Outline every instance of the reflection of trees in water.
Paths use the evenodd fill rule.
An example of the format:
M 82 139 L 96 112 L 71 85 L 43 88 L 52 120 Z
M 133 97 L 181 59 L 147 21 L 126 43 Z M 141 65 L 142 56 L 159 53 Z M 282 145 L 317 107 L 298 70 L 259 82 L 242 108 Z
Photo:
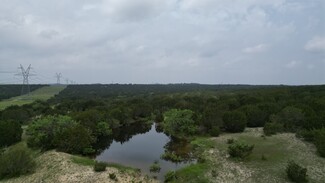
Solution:
M 105 136 L 107 137 L 99 137 L 96 142 L 97 143 L 93 144 L 93 148 L 97 151 L 96 152 L 97 155 L 102 153 L 105 150 L 112 144 L 113 140 L 114 139 L 110 136 Z
M 181 157 L 182 161 L 182 162 L 186 162 L 193 161 L 194 157 L 192 153 L 192 149 L 191 146 L 187 140 L 181 139 L 171 138 L 171 140 L 164 146 L 165 150 L 165 152 L 171 153 L 176 155 L 177 156 Z M 168 160 L 173 162 L 173 160 L 169 159 Z
M 162 123 L 156 123 L 155 128 L 157 133 L 162 133 L 163 132 L 163 128 Z
M 101 153 L 105 150 L 109 148 L 113 141 L 114 140 L 123 144 L 124 143 L 130 140 L 134 135 L 141 134 L 148 132 L 151 128 L 151 125 L 153 124 L 142 124 L 136 123 L 128 126 L 124 126 L 119 128 L 113 129 L 113 134 L 109 136 L 105 137 L 102 137 L 98 138 L 95 144 L 93 144 L 93 148 L 96 150 L 96 154 L 100 154 Z
M 142 124 L 136 123 L 128 126 L 124 126 L 120 128 L 116 129 L 113 130 L 113 139 L 116 141 L 121 143 L 122 144 L 125 142 L 129 141 L 133 136 L 139 134 L 143 134 L 147 132 L 151 129 L 151 125 L 153 124 Z

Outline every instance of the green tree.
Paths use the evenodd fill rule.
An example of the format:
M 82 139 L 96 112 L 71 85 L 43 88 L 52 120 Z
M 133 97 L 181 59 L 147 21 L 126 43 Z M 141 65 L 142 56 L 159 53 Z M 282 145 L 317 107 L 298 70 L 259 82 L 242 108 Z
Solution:
M 278 123 L 282 123 L 284 126 L 285 130 L 290 131 L 296 131 L 297 127 L 302 126 L 304 123 L 305 118 L 303 113 L 301 109 L 295 107 L 289 106 L 287 107 L 285 107 L 281 112 L 277 114 L 274 120 L 274 121 Z
M 9 146 L 21 140 L 21 136 L 23 131 L 19 122 L 16 121 L 2 120 L 0 122 L 0 148 L 2 147 Z
M 55 146 L 54 139 L 66 129 L 73 126 L 76 126 L 77 124 L 73 119 L 67 116 L 47 116 L 36 120 L 31 123 L 27 129 L 28 138 L 27 140 L 28 146 L 33 147 L 37 147 L 46 150 L 55 148 Z
M 194 112 L 190 110 L 187 109 L 183 110 L 176 109 L 172 109 L 164 113 L 164 123 L 163 121 L 164 127 L 164 131 L 172 136 L 176 137 L 183 138 L 190 135 L 194 135 L 198 130 L 198 128 L 193 119 Z
M 93 152 L 94 151 L 88 150 L 92 148 L 91 144 L 96 140 L 91 136 L 91 131 L 86 128 L 85 127 L 78 124 L 79 125 L 72 126 L 65 129 L 55 137 L 55 144 L 58 150 L 61 151 L 74 154 L 85 154 Z
M 247 123 L 246 117 L 244 113 L 237 111 L 230 111 L 232 112 L 227 112 L 223 115 L 224 127 L 228 132 L 240 132 L 244 131 L 245 128 Z
M 250 127 L 263 127 L 267 119 L 267 114 L 260 109 L 256 106 L 250 105 L 246 105 L 248 106 L 243 107 L 242 111 L 246 114 L 247 120 L 247 126 Z

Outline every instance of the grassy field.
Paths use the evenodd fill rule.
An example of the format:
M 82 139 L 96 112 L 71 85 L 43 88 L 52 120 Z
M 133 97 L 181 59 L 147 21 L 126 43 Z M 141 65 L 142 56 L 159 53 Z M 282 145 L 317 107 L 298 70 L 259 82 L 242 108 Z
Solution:
M 0 102 L 0 110 L 2 110 L 10 106 L 15 105 L 22 105 L 31 103 L 35 101 L 36 100 L 47 100 L 57 94 L 65 88 L 67 86 L 63 86 L 59 85 L 61 86 L 48 86 L 40 88 L 32 92 L 28 95 L 24 95 L 11 98 Z
M 311 183 L 321 183 L 325 182 L 325 159 L 317 155 L 314 145 L 303 141 L 297 138 L 291 133 L 286 133 L 275 135 L 268 137 L 263 136 L 262 128 L 248 128 L 242 133 L 223 134 L 219 137 L 210 138 L 208 137 L 199 137 L 192 141 L 192 144 L 199 153 L 199 160 L 198 164 L 190 166 L 175 172 L 178 179 L 171 182 L 191 182 L 192 179 L 195 182 L 211 182 L 215 183 L 226 182 L 230 183 L 234 182 L 257 183 L 261 182 L 266 183 L 290 182 L 287 177 L 285 170 L 289 160 L 293 160 L 302 166 L 307 168 L 308 181 Z M 254 149 L 251 155 L 246 160 L 241 160 L 230 158 L 227 151 L 228 147 L 227 140 L 232 139 L 250 144 L 254 144 Z M 186 177 L 192 177 L 188 181 Z
M 248 182 L 255 183 L 262 182 L 267 183 L 286 182 L 290 182 L 287 178 L 285 170 L 289 160 L 293 160 L 308 169 L 307 173 L 309 182 L 316 183 L 321 183 L 325 182 L 325 158 L 322 158 L 317 155 L 314 145 L 300 140 L 291 133 L 287 133 L 275 135 L 268 137 L 263 136 L 262 128 L 252 128 L 246 130 L 244 133 L 224 134 L 219 137 L 213 138 L 206 138 L 205 143 L 203 138 L 195 141 L 195 143 L 203 144 L 205 150 L 202 156 L 207 157 L 207 161 L 209 165 L 209 170 L 205 172 L 205 177 L 209 179 L 209 182 Z M 228 145 L 227 142 L 228 139 L 233 139 L 245 142 L 249 144 L 254 144 L 255 148 L 249 158 L 241 161 L 230 158 L 227 152 Z M 214 147 L 210 146 L 213 141 L 214 143 Z M 263 155 L 266 158 L 262 158 Z

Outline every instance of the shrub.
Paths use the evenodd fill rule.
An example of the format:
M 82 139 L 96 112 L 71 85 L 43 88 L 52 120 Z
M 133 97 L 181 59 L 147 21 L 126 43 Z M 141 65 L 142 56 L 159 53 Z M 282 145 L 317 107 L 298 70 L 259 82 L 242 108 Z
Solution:
M 290 161 L 287 166 L 286 171 L 288 178 L 292 181 L 298 183 L 302 183 L 307 182 L 307 169 L 302 167 L 296 163 L 292 161 Z
M 176 177 L 176 175 L 175 171 L 168 171 L 165 175 L 164 177 L 164 181 L 165 183 L 173 181 Z
M 224 128 L 229 132 L 243 132 L 246 126 L 246 117 L 244 113 L 237 111 L 233 111 L 231 112 L 226 112 L 223 117 L 224 124 Z
M 284 127 L 282 126 L 284 125 L 279 123 L 273 122 L 269 123 L 266 123 L 263 129 L 264 133 L 264 134 L 268 136 L 273 135 L 279 132 L 282 132 Z
M 95 162 L 94 167 L 94 171 L 96 172 L 100 172 L 105 171 L 107 166 L 106 163 L 102 162 Z
M 158 162 L 159 161 L 155 161 L 150 167 L 150 172 L 159 172 L 161 168 Z
M 236 141 L 232 138 L 231 139 L 227 139 L 227 144 L 232 144 Z
M 220 128 L 217 126 L 213 126 L 215 127 L 211 127 L 213 128 L 209 130 L 209 134 L 214 137 L 218 137 L 220 134 Z
M 320 155 L 320 156 L 325 157 L 325 128 L 323 128 L 321 129 L 316 131 L 314 136 L 315 142 L 316 147 L 318 152 Z
M 84 127 L 80 125 L 75 125 L 77 126 L 70 127 L 66 129 L 56 137 L 55 142 L 55 144 L 58 150 L 61 151 L 74 154 L 81 154 L 91 152 L 95 152 L 93 151 L 88 151 L 91 149 L 91 145 L 94 141 L 94 139 L 91 135 L 91 134 L 90 130 L 89 130 Z
M 184 160 L 181 156 L 179 156 L 173 152 L 168 152 L 169 151 L 165 152 L 165 153 L 161 155 L 161 159 L 167 160 L 168 162 L 168 160 L 174 162 L 180 162 Z
M 254 148 L 254 145 L 249 145 L 242 142 L 236 142 L 228 146 L 228 152 L 230 156 L 236 158 L 240 158 L 242 159 L 248 157 L 252 152 Z
M 184 110 L 172 109 L 164 113 L 164 120 L 163 124 L 164 128 L 164 131 L 172 136 L 176 137 L 183 138 L 196 134 L 198 130 L 198 128 L 193 119 L 194 115 L 194 112 L 190 110 Z
M 29 136 L 27 140 L 28 146 L 32 147 L 36 147 L 40 148 L 44 150 L 52 149 L 56 147 L 56 145 L 54 142 L 55 138 L 57 138 L 61 132 L 67 128 L 77 125 L 77 123 L 69 117 L 67 116 L 48 116 L 39 119 L 32 122 L 27 129 L 27 135 Z
M 315 140 L 315 135 L 317 130 L 311 130 L 301 129 L 303 130 L 299 130 L 296 134 L 296 135 L 298 138 L 302 138 L 307 141 L 310 142 L 314 142 Z
M 21 136 L 23 131 L 19 122 L 6 120 L 8 121 L 0 121 L 0 135 L 1 133 L 0 142 L 0 148 L 2 147 L 9 146 L 21 140 Z
M 266 161 L 267 159 L 265 155 L 263 154 L 262 153 L 261 160 Z
M 14 177 L 26 174 L 33 172 L 36 166 L 36 165 L 32 152 L 25 146 L 19 145 L 21 146 L 15 146 L 11 148 L 10 148 L 6 151 L 0 156 L 0 179 Z
M 118 180 L 115 174 L 116 173 L 109 173 L 109 178 L 116 181 Z

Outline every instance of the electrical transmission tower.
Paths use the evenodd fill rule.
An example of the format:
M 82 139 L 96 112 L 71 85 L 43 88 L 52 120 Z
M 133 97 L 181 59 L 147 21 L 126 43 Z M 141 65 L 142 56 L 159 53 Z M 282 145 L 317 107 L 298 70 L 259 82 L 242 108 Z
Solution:
M 60 84 L 60 80 L 62 76 L 62 74 L 60 73 L 56 73 L 55 77 L 57 78 L 57 84 Z
M 19 75 L 23 77 L 23 83 L 21 91 L 21 95 L 26 94 L 30 95 L 29 94 L 30 92 L 29 79 L 28 81 L 30 75 L 31 76 L 35 74 L 31 74 L 29 73 L 31 69 L 31 64 L 29 65 L 27 69 L 23 69 L 25 68 L 20 64 L 20 67 L 18 67 L 21 71 L 21 73 L 15 75 Z

